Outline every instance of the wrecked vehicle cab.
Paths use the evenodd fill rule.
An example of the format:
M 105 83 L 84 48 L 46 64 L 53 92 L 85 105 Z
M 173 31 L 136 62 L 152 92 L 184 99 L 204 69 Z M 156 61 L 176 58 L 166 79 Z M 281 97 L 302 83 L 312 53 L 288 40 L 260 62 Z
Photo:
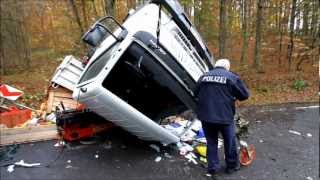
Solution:
M 83 40 L 92 46 L 95 50 L 74 89 L 73 98 L 86 105 L 87 108 L 144 140 L 160 141 L 165 145 L 179 141 L 179 137 L 163 128 L 159 123 L 162 118 L 190 109 L 195 111 L 196 105 L 194 94 L 196 82 L 202 74 L 212 68 L 213 58 L 205 44 L 186 16 L 178 2 L 174 0 L 154 0 L 135 11 L 131 11 L 121 25 L 111 17 L 105 17 L 96 22 L 88 32 L 83 36 Z M 112 21 L 116 26 L 116 30 L 112 32 L 110 23 L 105 21 Z

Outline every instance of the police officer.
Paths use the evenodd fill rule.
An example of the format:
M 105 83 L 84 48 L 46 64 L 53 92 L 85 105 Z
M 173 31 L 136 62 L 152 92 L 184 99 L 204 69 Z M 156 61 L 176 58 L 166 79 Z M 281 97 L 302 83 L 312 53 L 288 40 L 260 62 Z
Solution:
M 207 149 L 208 171 L 206 175 L 216 177 L 215 173 L 219 170 L 220 166 L 218 156 L 218 133 L 220 132 L 224 140 L 224 148 L 226 167 L 226 173 L 230 174 L 234 171 L 239 170 L 240 167 L 236 144 L 235 125 L 234 121 L 235 107 L 235 100 L 245 100 L 249 97 L 249 93 L 244 83 L 240 80 L 239 76 L 229 71 L 230 67 L 230 63 L 228 59 L 220 59 L 215 64 L 214 69 L 206 73 L 198 79 L 197 88 L 195 92 L 198 99 L 197 116 L 201 120 L 207 143 Z

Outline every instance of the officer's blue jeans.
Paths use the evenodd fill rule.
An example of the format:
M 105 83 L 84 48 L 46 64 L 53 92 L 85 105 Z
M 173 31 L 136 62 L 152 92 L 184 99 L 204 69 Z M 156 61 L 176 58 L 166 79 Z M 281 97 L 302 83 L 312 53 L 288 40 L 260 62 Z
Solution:
M 238 166 L 239 164 L 239 160 L 237 150 L 236 140 L 235 127 L 234 123 L 229 125 L 219 124 L 212 123 L 202 122 L 202 124 L 205 135 L 207 142 L 207 154 L 208 168 L 208 172 L 215 173 L 220 167 L 218 153 L 218 136 L 219 132 L 221 133 L 224 140 L 224 146 L 225 160 L 227 168 L 234 168 Z

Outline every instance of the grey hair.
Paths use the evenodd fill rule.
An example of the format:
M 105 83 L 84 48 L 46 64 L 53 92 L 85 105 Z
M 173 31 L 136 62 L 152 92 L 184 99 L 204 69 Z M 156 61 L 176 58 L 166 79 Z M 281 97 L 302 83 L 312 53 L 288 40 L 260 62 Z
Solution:
M 217 60 L 214 66 L 215 67 L 222 67 L 229 71 L 230 69 L 230 61 L 227 59 L 220 59 L 218 60 Z

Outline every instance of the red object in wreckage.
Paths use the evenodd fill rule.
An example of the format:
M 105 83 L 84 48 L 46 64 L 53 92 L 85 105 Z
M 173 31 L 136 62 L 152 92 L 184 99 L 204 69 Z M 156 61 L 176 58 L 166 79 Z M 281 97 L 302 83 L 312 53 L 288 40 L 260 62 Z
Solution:
M 66 125 L 68 126 L 64 127 L 62 134 L 64 140 L 65 139 L 67 141 L 73 141 L 85 138 L 91 137 L 96 134 L 107 130 L 115 126 L 112 123 L 108 122 L 107 122 L 103 124 L 91 124 L 87 126 L 84 126 L 80 124 Z
M 244 166 L 248 166 L 256 159 L 256 155 L 255 148 L 253 145 L 251 145 L 247 147 L 241 147 L 239 157 L 240 155 L 240 164 Z
M 32 111 L 28 109 L 25 109 L 21 110 L 14 106 L 10 107 L 9 106 L 9 110 L 5 112 L 0 113 L 0 124 L 4 124 L 6 127 L 11 128 L 17 126 L 17 125 L 25 123 L 27 120 L 31 119 L 32 115 Z

